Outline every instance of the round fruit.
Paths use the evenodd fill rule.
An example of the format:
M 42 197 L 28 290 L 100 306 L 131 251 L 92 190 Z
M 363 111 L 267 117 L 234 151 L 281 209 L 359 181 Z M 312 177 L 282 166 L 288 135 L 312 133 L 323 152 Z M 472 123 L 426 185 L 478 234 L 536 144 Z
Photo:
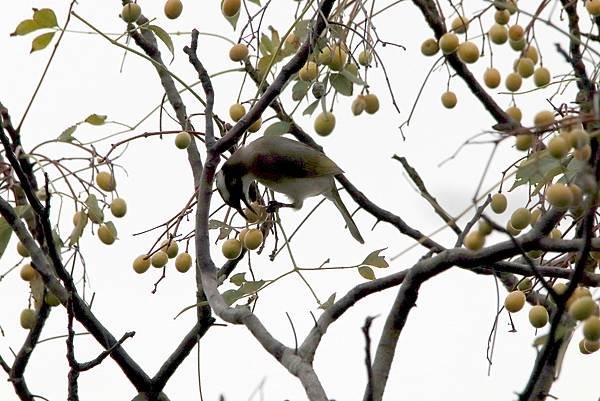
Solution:
M 371 52 L 366 50 L 364 50 L 359 53 L 358 61 L 360 65 L 364 66 L 368 66 L 372 63 L 373 56 Z
M 600 15 L 600 0 L 588 0 L 585 5 L 588 12 L 590 14 L 595 17 Z
M 512 226 L 516 229 L 521 230 L 528 226 L 531 220 L 531 212 L 526 208 L 521 207 L 515 210 L 511 216 L 510 222 Z
M 459 44 L 459 40 L 456 34 L 452 33 L 446 33 L 439 39 L 439 46 L 443 53 L 447 55 L 453 53 L 458 48 Z
M 188 271 L 192 265 L 192 258 L 190 254 L 186 252 L 185 252 L 178 255 L 175 261 L 175 266 L 178 271 L 182 273 L 184 273 Z
M 535 66 L 534 62 L 529 58 L 524 58 L 518 59 L 517 66 L 517 71 L 520 76 L 524 78 L 528 78 L 534 74 Z
M 478 250 L 482 248 L 485 242 L 485 236 L 481 235 L 478 231 L 474 231 L 467 234 L 467 235 L 464 240 L 464 244 L 467 249 L 474 250 L 474 251 Z
M 240 255 L 242 251 L 242 245 L 240 241 L 236 239 L 229 239 L 224 241 L 222 245 L 222 252 L 225 258 L 229 260 L 233 260 L 237 259 Z
M 567 289 L 567 284 L 560 282 L 559 283 L 555 283 L 552 288 L 558 295 L 562 295 Z
M 258 248 L 262 244 L 263 240 L 263 233 L 258 229 L 249 229 L 244 236 L 244 247 L 250 250 L 254 250 Z
M 598 351 L 600 348 L 600 341 L 589 341 L 584 339 L 583 342 L 583 346 L 586 351 L 588 351 L 588 353 L 592 353 Z
M 368 114 L 372 114 L 376 113 L 379 109 L 380 105 L 378 98 L 375 94 L 371 93 L 364 95 L 363 97 L 365 101 L 365 110 Z
M 99 238 L 104 244 L 109 245 L 113 244 L 115 241 L 115 237 L 113 234 L 105 224 L 102 224 L 98 229 L 97 233 Z
M 140 17 L 141 15 L 141 7 L 136 3 L 127 3 L 123 8 L 121 12 L 121 17 L 125 22 L 130 23 L 136 22 Z
M 516 41 L 509 39 L 509 44 L 512 49 L 516 51 L 522 51 L 525 47 L 526 44 L 525 39 L 523 39 Z
M 537 208 L 531 212 L 531 218 L 530 225 L 533 227 L 537 222 L 541 216 L 542 214 L 542 213 L 541 209 Z
M 140 255 L 134 259 L 133 264 L 132 263 L 133 268 L 136 273 L 141 274 L 147 271 L 151 265 L 151 261 L 149 257 L 146 256 L 148 255 Z
M 183 5 L 181 1 L 182 0 L 167 0 L 164 7 L 164 12 L 168 19 L 174 19 L 178 18 L 181 14 L 183 9 Z
M 443 106 L 449 109 L 454 108 L 457 103 L 457 97 L 455 93 L 451 91 L 447 91 L 442 94 L 441 99 Z
M 510 18 L 510 13 L 506 10 L 497 10 L 495 13 L 494 18 L 496 23 L 501 25 L 505 25 L 509 22 Z
M 568 311 L 571 316 L 575 319 L 581 321 L 585 320 L 590 317 L 593 313 L 595 309 L 595 303 L 591 296 L 584 296 L 575 300 L 569 307 Z
M 485 220 L 483 220 L 483 219 L 479 221 L 478 227 L 478 231 L 481 235 L 486 236 L 492 233 L 493 229 L 492 225 Z
M 518 290 L 523 291 L 529 291 L 533 288 L 533 284 L 530 278 L 526 278 L 524 279 L 518 283 L 517 288 Z
M 491 42 L 495 44 L 501 45 L 505 43 L 508 39 L 508 31 L 506 27 L 502 25 L 498 24 L 493 24 L 488 33 Z
M 486 86 L 492 89 L 496 88 L 500 85 L 501 79 L 500 73 L 497 69 L 493 68 L 487 68 L 485 72 L 484 73 L 483 79 Z
M 298 49 L 301 44 L 300 40 L 294 33 L 290 33 L 285 40 L 285 44 L 295 50 Z
M 589 341 L 596 341 L 600 340 L 600 319 L 596 316 L 592 316 L 585 320 L 583 326 L 583 330 L 582 328 L 584 338 Z
M 537 328 L 541 328 L 545 326 L 548 322 L 549 317 L 548 312 L 544 306 L 540 305 L 535 305 L 530 309 L 528 317 L 529 317 L 529 320 L 533 327 Z
M 515 146 L 517 150 L 524 151 L 528 150 L 532 145 L 533 143 L 533 135 L 529 134 L 520 134 L 515 137 L 517 138 L 516 139 Z
M 524 57 L 529 58 L 535 65 L 539 61 L 539 57 L 538 52 L 536 48 L 530 45 L 531 46 L 528 46 L 524 52 Z
M 470 64 L 475 63 L 479 58 L 480 53 L 478 47 L 473 42 L 467 41 L 468 42 L 461 43 L 458 47 L 457 53 L 460 59 L 464 62 Z
M 586 297 L 590 297 L 591 299 L 591 293 L 587 288 L 583 287 L 577 287 L 571 296 L 567 301 L 566 305 L 567 309 L 571 307 L 573 303 L 579 299 L 580 298 Z M 594 306 L 593 310 L 597 309 Z
M 457 33 L 462 33 L 466 32 L 469 26 L 469 20 L 464 16 L 458 16 L 452 21 L 451 26 L 452 30 Z
M 24 264 L 21 268 L 20 273 L 20 277 L 25 281 L 29 281 L 27 282 L 34 280 L 38 275 L 37 271 L 30 265 L 32 264 Z
M 536 259 L 540 257 L 541 256 L 543 252 L 540 250 L 532 250 L 527 252 L 527 256 L 532 259 Z
M 22 328 L 30 330 L 34 327 L 37 318 L 36 313 L 34 310 L 30 309 L 23 309 L 20 315 L 20 324 Z
M 247 46 L 241 43 L 236 43 L 238 44 L 233 45 L 230 50 L 229 53 L 229 57 L 232 61 L 237 62 L 244 60 L 248 55 L 249 54 L 249 50 Z
M 119 218 L 123 217 L 126 214 L 127 210 L 127 206 L 125 200 L 124 200 L 120 198 L 116 198 L 111 202 L 110 207 L 111 212 L 115 217 Z
M 429 38 L 422 42 L 421 47 L 421 53 L 424 55 L 429 57 L 435 55 L 439 51 L 439 47 L 438 43 L 435 39 L 431 38 Z
M 230 106 L 229 110 L 229 114 L 231 119 L 236 122 L 240 120 L 246 113 L 246 109 L 245 108 L 242 104 L 237 103 Z
M 366 106 L 366 102 L 363 95 L 358 95 L 354 100 L 352 103 L 351 108 L 352 112 L 355 116 L 359 115 L 365 110 Z
M 222 13 L 227 17 L 234 17 L 240 11 L 241 5 L 241 0 L 224 0 L 222 4 Z
M 506 196 L 500 193 L 495 193 L 497 194 L 492 195 L 490 204 L 492 211 L 496 213 L 496 214 L 500 214 L 502 213 L 506 210 L 507 206 L 507 200 Z
M 169 258 L 173 258 L 177 256 L 178 252 L 179 249 L 178 244 L 175 240 L 171 239 L 170 241 L 166 240 L 161 243 L 161 250 L 165 251 L 167 253 L 168 257 Z
M 553 239 L 560 239 L 562 236 L 562 234 L 560 230 L 556 228 L 552 229 L 552 230 L 550 234 L 550 238 Z
M 26 247 L 25 247 L 21 241 L 20 240 L 17 244 L 16 248 L 19 255 L 25 258 L 30 256 L 30 254 Z
M 591 157 L 592 150 L 590 145 L 586 145 L 582 147 L 582 148 L 574 150 L 573 155 L 576 159 L 582 161 L 586 161 L 590 159 Z
M 522 26 L 517 24 L 512 26 L 511 26 L 508 31 L 508 35 L 511 40 L 516 42 L 521 40 L 524 38 L 524 34 L 525 32 Z
M 509 234 L 513 236 L 516 236 L 520 235 L 521 232 L 522 231 L 515 228 L 511 225 L 510 220 L 506 223 L 506 229 Z
M 331 49 L 328 47 L 323 47 L 323 48 L 319 50 L 316 56 L 316 60 L 319 65 L 326 65 L 330 63 L 331 61 Z
M 315 79 L 318 75 L 318 67 L 316 63 L 312 61 L 308 61 L 300 70 L 298 74 L 301 81 L 311 81 Z
M 554 113 L 551 111 L 545 110 L 537 113 L 534 118 L 534 125 L 539 128 L 541 127 L 545 127 L 549 125 L 554 123 Z
M 45 295 L 44 300 L 46 304 L 52 307 L 56 307 L 57 306 L 61 303 L 59 298 L 51 292 L 47 292 Z
M 569 207 L 573 201 L 573 195 L 571 191 L 567 185 L 560 183 L 556 183 L 549 186 L 545 193 L 545 197 L 548 202 L 553 206 L 561 209 L 565 209 Z
M 169 258 L 166 252 L 162 250 L 159 250 L 152 255 L 150 260 L 153 267 L 157 268 L 161 268 L 165 266 L 167 263 Z
M 573 148 L 577 149 L 581 148 L 590 143 L 589 135 L 585 130 L 581 129 L 575 129 L 570 131 L 568 137 L 569 143 Z
M 346 63 L 348 55 L 346 50 L 345 50 L 344 46 L 334 46 L 331 50 L 331 59 L 329 63 L 331 70 L 337 71 L 341 71 Z
M 520 122 L 522 119 L 522 114 L 521 110 L 517 107 L 515 106 L 511 106 L 505 110 L 505 113 L 508 115 L 517 122 Z
M 570 183 L 568 186 L 573 196 L 573 201 L 571 202 L 571 206 L 576 206 L 580 205 L 583 201 L 583 191 L 578 185 Z
M 505 308 L 508 312 L 515 313 L 521 310 L 525 304 L 526 298 L 525 294 L 521 290 L 517 290 L 509 293 L 506 297 L 504 303 Z
M 241 230 L 238 236 L 238 238 L 244 248 L 245 248 L 244 242 L 245 238 L 245 237 L 247 233 L 250 229 L 246 228 Z
M 582 354 L 587 355 L 591 353 L 591 352 L 586 349 L 585 346 L 585 339 L 581 339 L 578 345 L 579 346 L 579 350 Z
M 262 124 L 262 118 L 259 118 L 253 122 L 248 128 L 248 132 L 249 132 L 253 133 L 258 131 L 261 128 Z
M 334 114 L 330 112 L 321 112 L 316 118 L 314 122 L 314 128 L 316 133 L 321 136 L 326 136 L 330 134 L 335 127 L 336 121 Z
M 320 82 L 315 82 L 312 86 L 311 92 L 316 99 L 319 99 L 323 97 L 326 93 L 326 89 L 324 84 Z
M 513 73 L 508 74 L 505 81 L 505 85 L 508 90 L 512 92 L 515 92 L 519 90 L 522 84 L 522 77 L 518 74 L 513 72 Z
M 103 190 L 109 192 L 114 191 L 116 188 L 116 182 L 114 178 L 111 173 L 104 171 L 103 172 L 99 172 L 96 176 L 96 182 L 98 186 L 99 187 Z
M 179 133 L 178 133 L 175 138 L 175 146 L 179 149 L 185 149 L 190 145 L 191 141 L 191 136 L 188 132 L 184 131 L 183 131 Z
M 549 140 L 547 147 L 550 154 L 553 158 L 561 159 L 566 156 L 570 148 L 569 144 L 567 142 L 562 136 L 556 136 Z

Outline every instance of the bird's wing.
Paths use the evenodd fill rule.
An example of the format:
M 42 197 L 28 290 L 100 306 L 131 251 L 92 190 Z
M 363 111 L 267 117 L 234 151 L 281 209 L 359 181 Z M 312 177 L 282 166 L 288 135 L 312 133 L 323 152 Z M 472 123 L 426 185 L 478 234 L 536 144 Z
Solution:
M 290 178 L 306 178 L 340 174 L 344 171 L 336 165 L 333 161 L 323 154 L 312 148 L 300 142 L 279 136 L 266 136 L 252 142 L 247 146 L 249 151 L 246 155 L 252 155 L 248 161 L 248 170 L 255 176 L 260 179 L 275 180 L 284 175 Z

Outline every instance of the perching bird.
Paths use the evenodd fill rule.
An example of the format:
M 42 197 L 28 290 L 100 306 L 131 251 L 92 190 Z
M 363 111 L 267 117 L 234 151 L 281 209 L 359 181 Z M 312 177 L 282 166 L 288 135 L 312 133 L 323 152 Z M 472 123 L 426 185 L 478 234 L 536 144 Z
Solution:
M 296 209 L 301 208 L 305 198 L 319 195 L 323 195 L 334 203 L 342 215 L 353 237 L 361 243 L 365 243 L 350 214 L 342 201 L 335 185 L 334 176 L 344 172 L 333 161 L 320 152 L 300 142 L 280 136 L 264 136 L 236 150 L 233 154 L 224 164 L 216 177 L 216 186 L 225 203 L 244 215 L 241 206 L 241 201 L 250 208 L 250 193 L 251 185 L 256 181 L 276 192 L 284 194 L 290 198 L 293 204 L 284 206 L 290 206 Z

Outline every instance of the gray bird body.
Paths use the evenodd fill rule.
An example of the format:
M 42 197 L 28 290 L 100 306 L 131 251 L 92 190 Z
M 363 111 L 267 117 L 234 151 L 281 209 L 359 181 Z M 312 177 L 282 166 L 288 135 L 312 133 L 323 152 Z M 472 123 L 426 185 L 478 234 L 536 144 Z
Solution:
M 334 176 L 344 172 L 333 161 L 320 152 L 300 142 L 279 136 L 264 136 L 238 149 L 224 164 L 217 178 L 217 187 L 225 202 L 237 209 L 241 208 L 239 201 L 249 204 L 248 196 L 250 186 L 255 180 L 276 192 L 286 195 L 292 202 L 292 207 L 297 209 L 301 208 L 305 198 L 314 196 L 323 195 L 334 203 L 342 215 L 353 237 L 362 244 L 364 241 L 350 214 L 343 203 L 335 186 Z

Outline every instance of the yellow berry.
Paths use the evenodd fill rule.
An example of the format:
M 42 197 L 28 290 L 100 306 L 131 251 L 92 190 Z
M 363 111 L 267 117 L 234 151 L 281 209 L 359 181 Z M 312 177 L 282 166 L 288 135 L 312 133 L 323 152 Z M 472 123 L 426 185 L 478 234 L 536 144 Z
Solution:
M 348 55 L 344 45 L 336 46 L 332 47 L 331 52 L 331 59 L 329 63 L 330 69 L 336 71 L 341 71 L 346 63 Z
M 600 15 L 600 0 L 587 0 L 585 5 L 587 10 L 589 14 L 595 17 Z
M 493 230 L 493 229 L 492 225 L 485 220 L 484 221 L 483 219 L 479 221 L 478 226 L 478 231 L 482 236 L 486 236 L 490 234 Z
M 301 44 L 300 40 L 294 33 L 290 33 L 285 40 L 285 44 L 295 50 L 299 48 Z
M 549 140 L 547 147 L 550 154 L 553 158 L 561 159 L 566 156 L 570 148 L 569 144 L 567 142 L 562 136 L 556 136 Z
M 580 353 L 584 354 L 585 355 L 591 354 L 591 352 L 586 349 L 585 344 L 585 339 L 581 339 L 578 345 Z
M 171 239 L 169 240 L 164 240 L 161 244 L 161 245 L 160 249 L 166 252 L 168 256 L 169 259 L 176 257 L 179 249 L 178 244 L 175 240 Z
M 577 206 L 581 204 L 583 200 L 583 192 L 581 188 L 577 185 L 572 183 L 568 185 L 568 187 L 571 192 L 573 196 L 573 201 L 571 202 L 571 206 Z
M 319 65 L 328 65 L 331 61 L 332 58 L 331 53 L 331 49 L 328 47 L 322 47 L 318 52 L 316 56 L 316 60 Z
M 45 303 L 51 307 L 54 307 L 60 305 L 60 303 L 61 303 L 59 298 L 51 292 L 48 291 L 45 295 L 44 298 Z
M 227 17 L 234 17 L 239 11 L 241 7 L 241 0 L 224 0 L 222 4 L 222 13 Z
M 525 294 L 519 290 L 508 293 L 503 304 L 508 312 L 515 313 L 521 310 L 525 304 L 526 298 Z
M 441 99 L 443 106 L 449 109 L 454 108 L 457 103 L 457 98 L 455 93 L 451 91 L 447 91 L 442 94 Z
M 111 173 L 103 171 L 104 172 L 99 172 L 96 176 L 96 182 L 98 186 L 99 187 L 103 190 L 109 192 L 114 191 L 116 188 L 116 182 L 114 178 Z
M 490 88 L 492 89 L 497 88 L 500 84 L 501 80 L 501 76 L 499 71 L 497 69 L 493 68 L 487 68 L 485 72 L 483 77 L 485 85 Z
M 493 212 L 497 214 L 501 214 L 502 213 L 506 210 L 507 206 L 507 199 L 505 195 L 500 193 L 495 193 L 497 194 L 492 195 L 490 205 Z
M 181 14 L 183 9 L 183 5 L 181 1 L 182 0 L 167 0 L 164 7 L 164 12 L 168 19 L 174 19 L 178 18 Z
M 552 229 L 552 230 L 550 234 L 550 238 L 553 239 L 560 239 L 562 236 L 562 234 L 560 230 L 556 228 Z
M 242 245 L 240 241 L 236 239 L 228 239 L 223 242 L 222 247 L 222 252 L 225 257 L 230 260 L 237 259 L 240 255 L 242 251 Z
M 372 114 L 376 113 L 379 109 L 380 105 L 378 98 L 374 93 L 370 93 L 363 96 L 363 97 L 365 101 L 365 110 L 368 114 Z
M 541 217 L 542 213 L 541 209 L 537 208 L 532 211 L 531 212 L 531 219 L 530 224 L 532 227 L 536 224 L 540 217 Z
M 244 237 L 244 241 L 243 243 L 246 249 L 253 250 L 259 248 L 263 241 L 263 234 L 261 230 L 257 229 L 250 229 L 245 233 Z
M 191 141 L 191 136 L 188 132 L 184 131 L 183 131 L 179 133 L 178 133 L 175 138 L 175 146 L 179 149 L 185 149 L 190 145 Z
M 555 283 L 552 288 L 558 295 L 562 295 L 567 289 L 567 285 L 565 283 L 559 282 L 560 283 Z
M 21 268 L 20 273 L 20 277 L 25 281 L 31 281 L 35 279 L 38 275 L 38 272 L 30 265 L 32 264 L 24 264 Z
M 523 39 L 515 41 L 511 39 L 509 39 L 509 44 L 512 49 L 516 51 L 521 51 L 525 48 L 526 42 L 524 38 Z
M 116 238 L 109 228 L 104 224 L 102 224 L 98 229 L 97 233 L 99 238 L 104 244 L 109 245 L 113 244 L 114 243 Z
M 435 39 L 431 38 L 429 38 L 422 42 L 421 47 L 421 53 L 424 55 L 429 57 L 435 55 L 439 51 L 439 47 L 438 43 Z
M 549 317 L 548 312 L 544 306 L 540 305 L 535 305 L 530 309 L 528 317 L 530 322 L 533 327 L 537 328 L 541 328 L 545 326 L 548 322 Z
M 475 63 L 479 58 L 480 53 L 478 47 L 473 42 L 467 41 L 468 42 L 461 43 L 458 47 L 457 53 L 460 59 L 464 62 L 470 64 Z
M 21 241 L 19 241 L 16 246 L 17 252 L 19 255 L 25 258 L 30 256 L 30 254 L 26 247 L 25 247 Z
M 473 231 L 468 234 L 467 235 L 464 240 L 464 244 L 467 249 L 474 250 L 478 250 L 482 248 L 485 242 L 485 236 L 484 236 L 477 231 Z
M 539 57 L 538 52 L 536 48 L 530 45 L 525 49 L 524 53 L 524 57 L 529 58 L 535 65 L 539 61 Z
M 590 143 L 589 135 L 585 130 L 581 129 L 575 129 L 570 131 L 568 135 L 569 143 L 573 148 L 577 149 L 581 148 Z
M 452 30 L 457 33 L 462 33 L 466 32 L 469 26 L 469 19 L 464 16 L 458 16 L 452 21 L 451 26 Z
M 501 25 L 505 25 L 509 22 L 510 18 L 510 13 L 506 10 L 497 10 L 495 13 L 494 18 L 496 23 Z
M 596 305 L 592 297 L 588 296 L 584 296 L 575 300 L 569 307 L 568 311 L 571 316 L 575 319 L 581 321 L 585 320 L 590 317 L 593 313 Z
M 549 186 L 545 193 L 545 198 L 551 205 L 560 209 L 565 209 L 569 207 L 573 201 L 573 195 L 571 191 L 567 185 L 560 183 L 556 183 Z
M 443 53 L 447 55 L 453 53 L 458 48 L 459 44 L 459 40 L 456 34 L 452 33 L 446 33 L 442 35 L 439 41 L 439 46 Z
M 527 78 L 533 75 L 534 73 L 535 66 L 533 61 L 529 58 L 522 58 L 518 60 L 517 65 L 517 71 L 520 76 L 524 78 Z
M 573 150 L 573 154 L 574 158 L 580 161 L 586 161 L 590 159 L 592 151 L 591 146 L 586 144 L 582 148 Z
M 231 47 L 229 53 L 229 57 L 232 61 L 237 62 L 244 60 L 248 55 L 249 54 L 249 50 L 247 46 L 241 43 L 237 43 Z
M 151 262 L 150 258 L 145 255 L 140 255 L 134 259 L 132 266 L 135 272 L 139 274 L 146 272 L 149 268 L 151 264 Z
M 236 122 L 240 120 L 246 113 L 246 109 L 245 108 L 242 104 L 236 103 L 229 107 L 229 114 L 231 119 Z
M 534 118 L 534 125 L 539 128 L 547 127 L 549 125 L 554 123 L 554 113 L 551 111 L 545 110 L 537 113 Z
M 508 39 L 508 32 L 507 28 L 503 25 L 499 24 L 493 24 L 488 33 L 489 38 L 492 43 L 500 45 L 505 43 Z
M 534 84 L 538 87 L 542 87 L 547 85 L 550 83 L 551 77 L 550 73 L 548 69 L 544 67 L 538 67 L 534 72 L 533 78 L 534 82 Z
M 600 341 L 589 341 L 585 339 L 581 341 L 583 341 L 583 346 L 585 350 L 589 353 L 592 353 L 598 351 L 600 348 Z
M 22 328 L 27 329 L 29 330 L 33 328 L 37 319 L 37 315 L 35 311 L 31 309 L 23 309 L 20 315 L 20 324 Z
M 511 216 L 510 222 L 512 226 L 516 229 L 521 230 L 528 226 L 531 220 L 531 212 L 526 208 L 521 207 L 515 210 Z
M 523 39 L 525 31 L 521 25 L 516 24 L 516 25 L 511 26 L 508 31 L 508 35 L 511 40 L 514 41 L 519 41 Z
M 116 198 L 111 202 L 110 207 L 111 212 L 115 217 L 119 218 L 123 217 L 126 214 L 127 210 L 127 205 L 124 199 L 120 198 Z
M 175 265 L 176 269 L 177 270 L 182 273 L 184 273 L 188 271 L 192 265 L 192 258 L 190 254 L 186 252 L 185 252 L 178 255 L 175 261 Z
M 517 135 L 515 139 L 516 139 L 515 146 L 517 150 L 524 151 L 528 150 L 532 145 L 533 143 L 533 135 L 529 134 L 521 134 Z
M 259 131 L 262 125 L 262 118 L 259 118 L 253 122 L 248 128 L 248 132 L 249 132 L 253 133 Z
M 300 70 L 298 74 L 301 81 L 311 81 L 315 79 L 318 75 L 318 67 L 316 63 L 312 61 L 308 61 Z
M 330 112 L 321 112 L 316 118 L 314 122 L 314 128 L 316 133 L 321 136 L 325 136 L 329 135 L 333 131 L 335 127 L 336 121 L 334 114 Z
M 368 66 L 372 63 L 373 56 L 371 52 L 367 50 L 364 50 L 359 53 L 358 61 L 360 65 L 364 66 Z
M 517 91 L 521 88 L 522 82 L 522 77 L 518 74 L 513 72 L 513 73 L 508 74 L 505 80 L 505 85 L 508 90 L 512 92 L 516 92 Z
M 121 12 L 121 17 L 125 22 L 130 23 L 136 22 L 140 17 L 141 15 L 141 7 L 136 3 L 127 3 L 123 8 Z
M 361 114 L 366 108 L 367 103 L 366 102 L 363 95 L 358 95 L 354 100 L 352 103 L 351 108 L 352 113 L 356 116 Z
M 526 278 L 524 279 L 518 283 L 517 288 L 519 290 L 525 292 L 525 291 L 529 291 L 533 288 L 533 284 L 530 278 Z
M 511 225 L 510 220 L 509 220 L 506 225 L 506 229 L 509 234 L 513 236 L 518 236 L 521 232 L 522 231 L 515 228 Z
M 157 268 L 161 268 L 165 266 L 167 263 L 169 258 L 166 252 L 162 250 L 159 250 L 152 255 L 150 260 L 153 267 Z

